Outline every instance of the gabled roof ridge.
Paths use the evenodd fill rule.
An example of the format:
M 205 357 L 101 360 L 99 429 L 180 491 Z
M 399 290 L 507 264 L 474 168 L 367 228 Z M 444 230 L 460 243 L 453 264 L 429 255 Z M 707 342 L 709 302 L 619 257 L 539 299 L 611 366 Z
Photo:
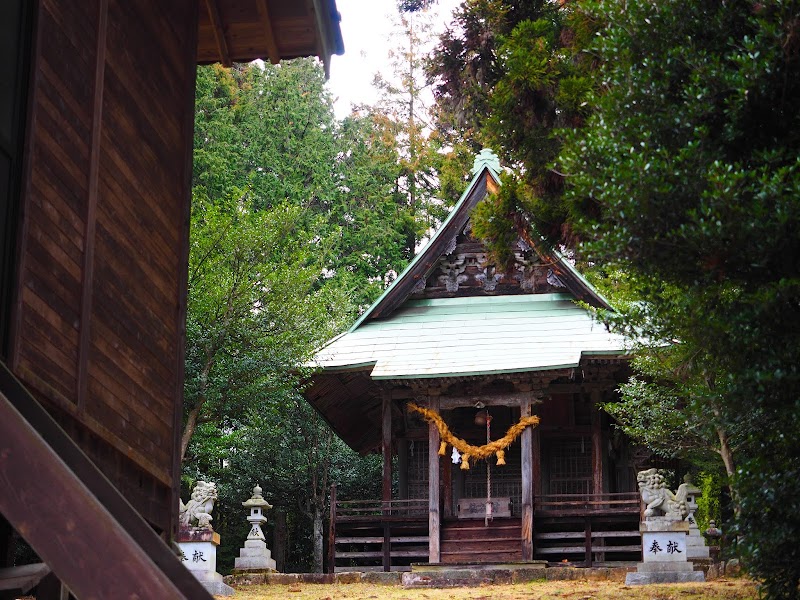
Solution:
M 453 234 L 454 224 L 459 218 L 464 216 L 465 207 L 472 199 L 476 205 L 486 196 L 486 178 L 490 176 L 497 186 L 501 186 L 499 161 L 492 151 L 484 148 L 476 158 L 472 170 L 473 178 L 442 224 L 434 233 L 422 249 L 416 254 L 405 268 L 381 295 L 356 321 L 347 332 L 353 332 L 368 319 L 380 317 L 390 313 L 406 300 L 414 287 L 408 283 L 409 276 L 417 280 L 421 277 L 427 277 L 428 271 L 435 263 L 431 263 L 424 269 L 420 266 L 430 253 L 440 249 L 442 238 Z M 537 241 L 530 238 L 526 240 L 538 255 L 552 264 L 557 275 L 566 277 L 567 281 L 563 281 L 569 292 L 578 300 L 582 300 L 601 308 L 612 309 L 611 305 L 558 250 L 546 248 L 543 240 Z M 481 193 L 481 197 L 475 200 L 475 192 Z M 469 219 L 473 206 L 469 210 L 465 222 Z
M 359 318 L 348 331 L 352 332 L 360 326 L 393 291 L 423 259 L 439 239 L 445 235 L 445 231 L 450 229 L 449 225 L 453 222 L 473 190 L 483 177 L 485 173 L 491 176 L 498 185 L 500 185 L 499 174 L 487 164 L 484 164 L 474 175 L 471 181 L 442 224 L 433 234 L 425 245 L 412 259 L 406 267 L 380 296 Z

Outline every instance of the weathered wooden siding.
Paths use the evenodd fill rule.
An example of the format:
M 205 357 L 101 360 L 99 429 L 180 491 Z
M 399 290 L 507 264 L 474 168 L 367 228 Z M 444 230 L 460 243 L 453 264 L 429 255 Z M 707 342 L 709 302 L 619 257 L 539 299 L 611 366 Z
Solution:
M 38 13 L 28 134 L 19 273 L 11 346 L 11 368 L 57 417 L 107 475 L 157 528 L 168 531 L 174 509 L 182 383 L 189 186 L 197 2 L 193 0 L 77 0 L 69 1 L 41 0 Z

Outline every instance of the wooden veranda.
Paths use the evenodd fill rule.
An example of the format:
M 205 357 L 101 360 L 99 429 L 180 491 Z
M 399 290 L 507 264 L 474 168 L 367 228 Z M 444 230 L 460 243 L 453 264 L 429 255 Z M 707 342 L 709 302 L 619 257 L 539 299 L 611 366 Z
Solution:
M 534 498 L 533 558 L 551 563 L 587 567 L 604 566 L 639 560 L 641 556 L 641 540 L 638 528 L 640 517 L 640 498 L 637 492 L 621 493 L 548 495 Z M 362 500 L 338 500 L 334 485 L 331 491 L 331 505 L 328 556 L 328 571 L 365 570 L 409 570 L 411 563 L 429 563 L 428 499 L 382 501 Z M 440 563 L 451 564 L 523 562 L 522 519 L 512 516 L 490 520 L 461 520 L 450 516 L 442 521 L 440 533 Z

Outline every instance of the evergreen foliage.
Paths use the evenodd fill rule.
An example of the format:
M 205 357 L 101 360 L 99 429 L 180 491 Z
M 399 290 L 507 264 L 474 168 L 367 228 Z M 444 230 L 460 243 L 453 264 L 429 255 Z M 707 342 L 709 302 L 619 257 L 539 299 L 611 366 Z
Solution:
M 639 299 L 623 312 L 623 324 L 651 341 L 656 348 L 637 363 L 642 376 L 627 386 L 621 412 L 657 410 L 665 416 L 654 433 L 681 435 L 687 451 L 713 447 L 721 429 L 734 449 L 732 482 L 738 507 L 737 529 L 750 573 L 763 581 L 768 598 L 800 597 L 800 553 L 795 542 L 800 530 L 800 334 L 800 193 L 800 20 L 796 1 L 707 2 L 588 0 L 579 4 L 472 0 L 463 3 L 454 29 L 443 37 L 432 71 L 440 78 L 439 97 L 444 117 L 477 130 L 485 141 L 490 139 L 522 179 L 514 191 L 517 200 L 500 198 L 484 214 L 486 238 L 501 241 L 515 228 L 531 228 L 553 243 L 577 244 L 578 257 L 611 273 L 624 272 L 623 294 Z M 654 439 L 642 420 L 627 422 L 657 448 L 665 439 Z
M 229 568 L 247 531 L 241 503 L 259 481 L 274 506 L 287 512 L 289 531 L 288 568 L 321 571 L 323 554 L 323 521 L 330 482 L 373 497 L 380 484 L 380 462 L 352 454 L 298 393 L 307 374 L 300 367 L 322 343 L 341 330 L 385 288 L 387 275 L 402 268 L 410 258 L 416 238 L 413 216 L 397 198 L 398 163 L 395 137 L 377 118 L 355 115 L 340 123 L 334 118 L 321 67 L 309 59 L 275 65 L 238 65 L 228 70 L 218 65 L 199 68 L 197 85 L 183 445 L 185 484 L 204 477 L 217 481 L 221 494 L 214 521 L 224 540 L 220 555 L 222 570 Z

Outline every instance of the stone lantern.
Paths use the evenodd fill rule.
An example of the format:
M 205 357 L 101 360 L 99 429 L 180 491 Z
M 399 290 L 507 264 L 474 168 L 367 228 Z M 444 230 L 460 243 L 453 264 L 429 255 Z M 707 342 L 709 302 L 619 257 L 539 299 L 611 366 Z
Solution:
M 686 505 L 688 514 L 685 520 L 689 525 L 689 531 L 687 539 L 687 557 L 689 560 L 706 559 L 710 558 L 709 549 L 705 543 L 703 536 L 698 527 L 695 517 L 695 513 L 698 509 L 697 498 L 702 495 L 702 491 L 692 482 L 691 477 L 687 474 L 683 479 L 687 486 L 686 491 Z
M 244 508 L 250 508 L 250 514 L 246 517 L 251 527 L 244 545 L 240 550 L 240 556 L 235 559 L 235 569 L 239 571 L 276 571 L 276 565 L 275 560 L 271 558 L 271 551 L 267 548 L 264 534 L 260 526 L 267 521 L 264 511 L 273 507 L 262 497 L 262 488 L 257 484 L 253 490 L 253 496 L 241 504 Z

